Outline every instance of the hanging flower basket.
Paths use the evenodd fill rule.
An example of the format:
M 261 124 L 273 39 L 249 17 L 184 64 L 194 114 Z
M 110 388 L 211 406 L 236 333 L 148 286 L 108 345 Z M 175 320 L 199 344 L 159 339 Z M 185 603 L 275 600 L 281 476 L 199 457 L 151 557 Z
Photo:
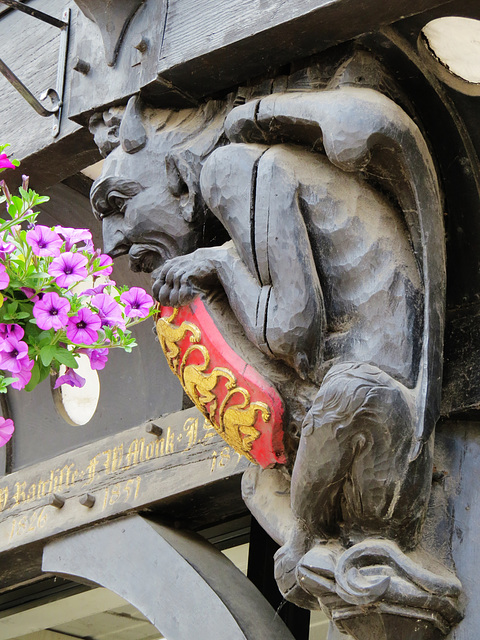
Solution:
M 23 183 L 18 195 L 12 195 L 4 181 L 0 181 L 0 203 L 6 203 L 6 219 L 0 218 L 0 392 L 5 393 L 10 385 L 13 389 L 30 391 L 52 373 L 56 376 L 55 389 L 65 384 L 75 387 L 82 387 L 86 380 L 77 373 L 79 355 L 86 354 L 93 370 L 100 370 L 105 367 L 110 349 L 119 347 L 129 353 L 136 344 L 131 332 L 133 326 L 154 314 L 153 298 L 139 287 L 118 286 L 110 277 L 112 270 L 112 259 L 94 248 L 90 230 L 58 226 L 51 228 L 36 223 L 38 215 L 34 208 L 50 199 L 39 195 L 28 186 L 28 177 L 23 176 Z M 14 430 L 13 420 L 0 418 L 0 446 L 6 445 Z M 18 161 L 10 161 L 4 151 L 6 144 L 0 147 L 0 171 L 18 166 Z M 65 373 L 59 375 L 61 365 L 66 366 Z

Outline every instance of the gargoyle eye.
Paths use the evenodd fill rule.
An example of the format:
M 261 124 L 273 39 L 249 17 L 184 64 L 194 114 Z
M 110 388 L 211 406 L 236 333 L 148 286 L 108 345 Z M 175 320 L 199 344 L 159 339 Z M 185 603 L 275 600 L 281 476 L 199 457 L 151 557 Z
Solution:
M 106 215 L 111 215 L 115 213 L 124 213 L 125 209 L 130 197 L 117 191 L 111 191 L 107 196 L 106 200 L 110 208 L 110 213 Z

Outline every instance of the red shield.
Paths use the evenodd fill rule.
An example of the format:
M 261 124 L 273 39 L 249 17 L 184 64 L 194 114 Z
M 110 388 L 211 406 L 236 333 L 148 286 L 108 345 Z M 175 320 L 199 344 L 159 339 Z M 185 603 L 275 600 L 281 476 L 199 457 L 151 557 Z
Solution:
M 240 454 L 265 468 L 278 463 L 286 463 L 282 417 L 284 413 L 283 403 L 276 389 L 257 371 L 242 359 L 227 343 L 201 300 L 197 297 L 190 305 L 178 308 L 161 307 L 157 321 L 157 333 L 171 369 L 179 378 L 187 394 L 223 438 Z

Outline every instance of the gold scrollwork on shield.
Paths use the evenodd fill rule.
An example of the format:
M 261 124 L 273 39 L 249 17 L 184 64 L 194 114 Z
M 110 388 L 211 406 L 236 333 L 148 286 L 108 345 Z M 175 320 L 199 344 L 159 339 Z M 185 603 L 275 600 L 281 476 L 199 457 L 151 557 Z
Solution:
M 174 321 L 178 315 L 179 309 L 175 309 L 169 318 L 158 318 L 156 324 L 159 340 L 171 369 L 179 378 L 186 393 L 198 408 L 210 421 L 220 435 L 238 453 L 247 457 L 250 461 L 256 462 L 250 452 L 255 441 L 261 436 L 261 432 L 255 426 L 259 412 L 264 422 L 270 421 L 271 413 L 269 406 L 263 402 L 251 402 L 250 392 L 245 388 L 238 386 L 236 378 L 232 371 L 224 367 L 215 367 L 210 371 L 206 371 L 210 364 L 210 355 L 207 348 L 201 344 L 201 330 L 195 324 L 185 321 L 175 326 Z M 226 394 L 218 408 L 218 396 L 214 391 L 221 380 L 225 382 Z M 185 337 L 190 332 L 190 345 L 182 356 L 178 343 Z M 194 353 L 201 362 L 191 362 Z

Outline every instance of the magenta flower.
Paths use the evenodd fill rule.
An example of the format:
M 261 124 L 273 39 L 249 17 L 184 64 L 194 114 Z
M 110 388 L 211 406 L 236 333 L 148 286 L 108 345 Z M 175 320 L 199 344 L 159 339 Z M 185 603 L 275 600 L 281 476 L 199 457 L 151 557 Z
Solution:
M 6 419 L 0 416 L 0 447 L 4 446 L 11 438 L 14 432 L 14 422 L 10 419 Z
M 103 293 L 106 287 L 111 286 L 116 286 L 116 282 L 112 280 L 107 281 L 109 282 L 99 284 L 92 288 L 84 290 L 80 295 L 87 295 L 92 296 Z
M 11 169 L 15 169 L 15 165 L 9 160 L 6 153 L 1 153 L 0 156 L 0 169 L 6 169 L 10 168 Z
M 130 290 L 121 294 L 120 299 L 125 306 L 125 312 L 128 317 L 138 317 L 143 318 L 147 317 L 154 303 L 152 297 L 139 287 L 132 287 Z
M 35 289 L 27 287 L 20 287 L 20 289 L 30 301 L 36 302 L 42 298 L 44 294 L 42 293 L 41 293 L 37 295 Z
M 22 339 L 24 335 L 24 329 L 20 325 L 16 324 L 8 324 L 0 323 L 0 350 L 2 350 L 2 344 L 5 339 L 10 337 L 18 341 Z
M 1 345 L 0 356 L 0 368 L 14 373 L 18 373 L 23 369 L 28 368 L 30 361 L 28 357 L 28 346 L 24 341 L 19 341 L 12 337 L 9 337 L 4 340 Z
M 4 265 L 0 263 L 0 290 L 8 287 L 10 280 L 9 276 Z
M 94 275 L 101 274 L 107 276 L 111 274 L 113 270 L 113 260 L 109 255 L 105 254 L 101 254 L 99 257 L 99 268 L 91 274 Z
M 42 299 L 35 303 L 33 309 L 33 314 L 37 321 L 37 325 L 44 330 L 53 329 L 56 331 L 62 329 L 67 325 L 68 319 L 67 313 L 70 311 L 70 303 L 67 299 L 63 298 L 54 292 L 46 292 Z
M 17 379 L 11 383 L 12 388 L 19 390 L 23 389 L 29 382 L 32 375 L 31 371 L 34 365 L 34 361 L 27 358 L 23 360 L 23 368 L 18 372 L 14 374 Z
M 67 384 L 73 387 L 77 387 L 81 388 L 85 385 L 86 379 L 76 373 L 74 369 L 67 367 L 65 374 L 57 378 L 54 387 L 56 389 L 63 384 Z
M 15 248 L 15 246 L 13 243 L 3 240 L 0 239 L 0 258 L 1 260 L 5 260 L 7 254 L 12 252 Z
M 87 355 L 90 361 L 91 369 L 100 370 L 104 369 L 108 360 L 108 348 L 101 349 L 81 349 L 77 351 Z
M 101 321 L 98 315 L 86 308 L 81 308 L 78 312 L 78 316 L 69 317 L 67 327 L 67 336 L 70 341 L 77 344 L 92 344 L 98 340 L 98 331 L 101 327 Z
M 101 321 L 101 327 L 105 326 L 112 327 L 117 326 L 123 329 L 125 328 L 125 321 L 123 317 L 121 306 L 114 300 L 114 298 L 107 294 L 100 293 L 92 297 L 91 304 L 98 309 L 98 315 Z
M 76 244 L 81 242 L 85 242 L 88 250 L 93 250 L 92 236 L 91 231 L 87 229 L 68 228 L 60 226 L 55 226 L 55 232 L 62 236 L 65 241 L 65 251 L 71 251 L 72 247 Z
M 43 225 L 37 225 L 34 229 L 27 231 L 26 236 L 27 241 L 31 248 L 34 255 L 43 257 L 56 256 L 60 256 L 60 249 L 63 243 L 62 238 L 48 227 Z
M 66 252 L 55 258 L 49 266 L 48 273 L 52 276 L 56 278 L 56 283 L 63 288 L 68 288 L 77 282 L 84 279 L 88 275 L 86 267 L 88 261 L 86 257 L 79 253 Z

